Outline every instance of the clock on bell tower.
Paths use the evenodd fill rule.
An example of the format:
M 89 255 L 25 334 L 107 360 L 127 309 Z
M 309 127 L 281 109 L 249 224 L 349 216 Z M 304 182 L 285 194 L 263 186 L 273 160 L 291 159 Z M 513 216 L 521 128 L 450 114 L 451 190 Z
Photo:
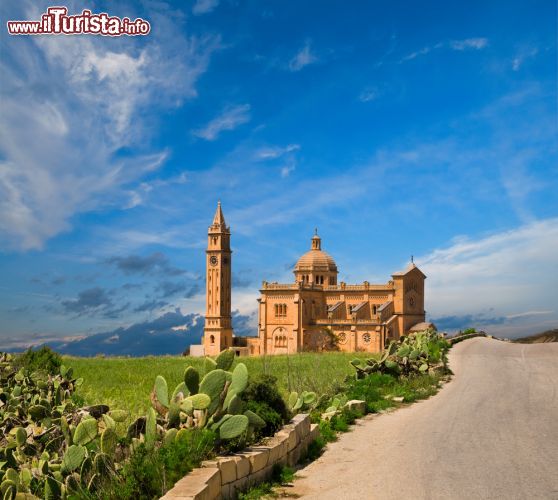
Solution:
M 232 339 L 233 335 L 231 311 L 231 266 L 230 229 L 226 225 L 220 202 L 219 203 L 212 223 L 208 230 L 208 244 L 206 252 L 206 312 L 203 344 L 205 354 L 212 356 L 227 348 L 232 347 Z

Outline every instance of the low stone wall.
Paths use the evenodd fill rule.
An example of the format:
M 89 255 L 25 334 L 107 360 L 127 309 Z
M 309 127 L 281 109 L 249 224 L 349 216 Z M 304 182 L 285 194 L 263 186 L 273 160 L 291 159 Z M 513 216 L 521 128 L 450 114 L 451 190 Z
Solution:
M 309 416 L 305 414 L 300 414 L 295 416 L 291 422 L 262 444 L 232 455 L 218 457 L 214 460 L 203 462 L 201 468 L 195 469 L 182 479 L 162 498 L 166 500 L 185 499 L 198 500 L 233 499 L 237 497 L 239 492 L 247 490 L 251 486 L 262 482 L 270 478 L 275 465 L 284 465 L 294 466 L 306 452 L 309 444 L 319 436 L 319 429 L 317 424 L 311 424 Z
M 486 333 L 482 332 L 477 332 L 473 333 L 462 335 L 458 337 L 455 337 L 448 339 L 449 342 L 452 346 L 460 342 L 471 338 L 480 337 L 487 337 Z

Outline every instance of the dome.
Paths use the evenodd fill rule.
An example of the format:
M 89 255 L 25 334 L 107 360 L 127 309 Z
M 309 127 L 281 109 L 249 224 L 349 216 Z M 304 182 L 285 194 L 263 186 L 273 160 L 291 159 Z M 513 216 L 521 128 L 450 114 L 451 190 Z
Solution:
M 321 240 L 317 234 L 312 239 L 312 249 L 302 255 L 295 265 L 294 272 L 316 270 L 316 271 L 333 272 L 337 273 L 337 267 L 333 258 L 325 252 L 321 250 Z

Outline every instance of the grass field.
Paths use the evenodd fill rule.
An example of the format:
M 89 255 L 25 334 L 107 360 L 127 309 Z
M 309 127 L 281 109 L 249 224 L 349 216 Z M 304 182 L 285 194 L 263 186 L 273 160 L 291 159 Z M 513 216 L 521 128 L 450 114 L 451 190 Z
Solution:
M 103 403 L 108 404 L 111 408 L 126 409 L 134 416 L 143 414 L 150 405 L 149 397 L 156 375 L 165 376 L 171 391 L 181 381 L 186 366 L 191 365 L 197 368 L 203 376 L 205 362 L 203 358 L 159 356 L 139 358 L 100 357 L 90 358 L 64 357 L 64 363 L 74 368 L 74 376 L 83 377 L 84 383 L 78 392 L 88 404 Z M 277 377 L 280 390 L 286 397 L 291 390 L 299 391 L 306 390 L 322 394 L 335 388 L 347 375 L 356 373 L 349 362 L 356 357 L 363 358 L 371 357 L 370 353 L 339 353 L 304 353 L 287 356 L 269 356 L 241 358 L 235 362 L 245 362 L 252 377 L 260 373 L 270 374 Z

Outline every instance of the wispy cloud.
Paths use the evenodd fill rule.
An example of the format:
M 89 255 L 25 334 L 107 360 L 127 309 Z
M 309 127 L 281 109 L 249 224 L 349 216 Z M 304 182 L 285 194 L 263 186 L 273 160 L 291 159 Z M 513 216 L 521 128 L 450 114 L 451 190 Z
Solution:
M 138 200 L 123 193 L 124 187 L 161 167 L 167 156 L 167 151 L 151 151 L 143 147 L 142 152 L 119 157 L 118 151 L 143 145 L 150 132 L 141 116 L 143 110 L 172 106 L 197 97 L 196 82 L 206 70 L 212 53 L 220 47 L 219 36 L 188 36 L 159 16 L 160 28 L 141 45 L 111 43 L 103 37 L 40 37 L 21 43 L 13 37 L 6 39 L 0 69 L 2 74 L 0 127 L 3 131 L 0 141 L 0 226 L 2 247 L 28 250 L 41 248 L 46 240 L 70 228 L 75 214 L 104 206 L 133 206 Z M 39 8 L 32 2 L 20 2 L 11 14 L 16 18 L 37 18 Z M 157 17 L 157 11 L 150 11 L 151 17 Z
M 380 91 L 375 87 L 367 87 L 360 93 L 358 99 L 362 102 L 368 102 L 376 100 L 379 96 L 380 95 Z
M 429 277 L 427 281 L 427 295 L 431 317 L 460 317 L 475 318 L 480 321 L 478 314 L 483 311 L 491 310 L 490 318 L 502 318 L 491 323 L 509 325 L 509 322 L 541 316 L 543 323 L 558 322 L 558 312 L 552 291 L 555 287 L 558 268 L 558 219 L 552 218 L 533 222 L 510 230 L 485 236 L 477 239 L 459 238 L 449 247 L 437 250 L 417 260 L 419 266 Z M 525 311 L 525 304 L 537 306 L 541 309 Z
M 280 158 L 286 154 L 294 152 L 300 150 L 300 144 L 289 144 L 284 147 L 277 146 L 273 146 L 261 148 L 256 151 L 254 155 L 257 160 L 270 160 Z
M 318 61 L 317 56 L 313 53 L 311 49 L 311 45 L 310 41 L 306 41 L 304 45 L 290 61 L 288 66 L 290 71 L 295 72 L 299 71 L 305 67 Z
M 513 71 L 519 71 L 523 64 L 527 59 L 535 57 L 539 51 L 537 47 L 522 47 L 517 53 L 515 57 L 513 58 L 512 63 L 512 67 Z
M 453 40 L 445 42 L 439 42 L 433 45 L 426 46 L 403 57 L 400 61 L 401 62 L 412 60 L 420 56 L 426 55 L 438 49 L 448 49 L 457 51 L 474 50 L 481 50 L 488 46 L 488 39 L 479 37 L 480 38 L 470 38 L 459 40 Z
M 469 38 L 467 39 L 450 41 L 448 44 L 451 49 L 461 51 L 469 49 L 479 50 L 485 48 L 488 44 L 488 38 Z
M 193 135 L 206 140 L 211 141 L 216 140 L 222 131 L 228 131 L 236 129 L 240 125 L 249 122 L 251 118 L 250 113 L 250 104 L 242 104 L 244 105 L 229 106 L 219 115 L 202 128 L 194 130 Z
M 196 1 L 192 8 L 193 15 L 199 15 L 208 13 L 214 10 L 219 4 L 219 0 L 196 0 Z

